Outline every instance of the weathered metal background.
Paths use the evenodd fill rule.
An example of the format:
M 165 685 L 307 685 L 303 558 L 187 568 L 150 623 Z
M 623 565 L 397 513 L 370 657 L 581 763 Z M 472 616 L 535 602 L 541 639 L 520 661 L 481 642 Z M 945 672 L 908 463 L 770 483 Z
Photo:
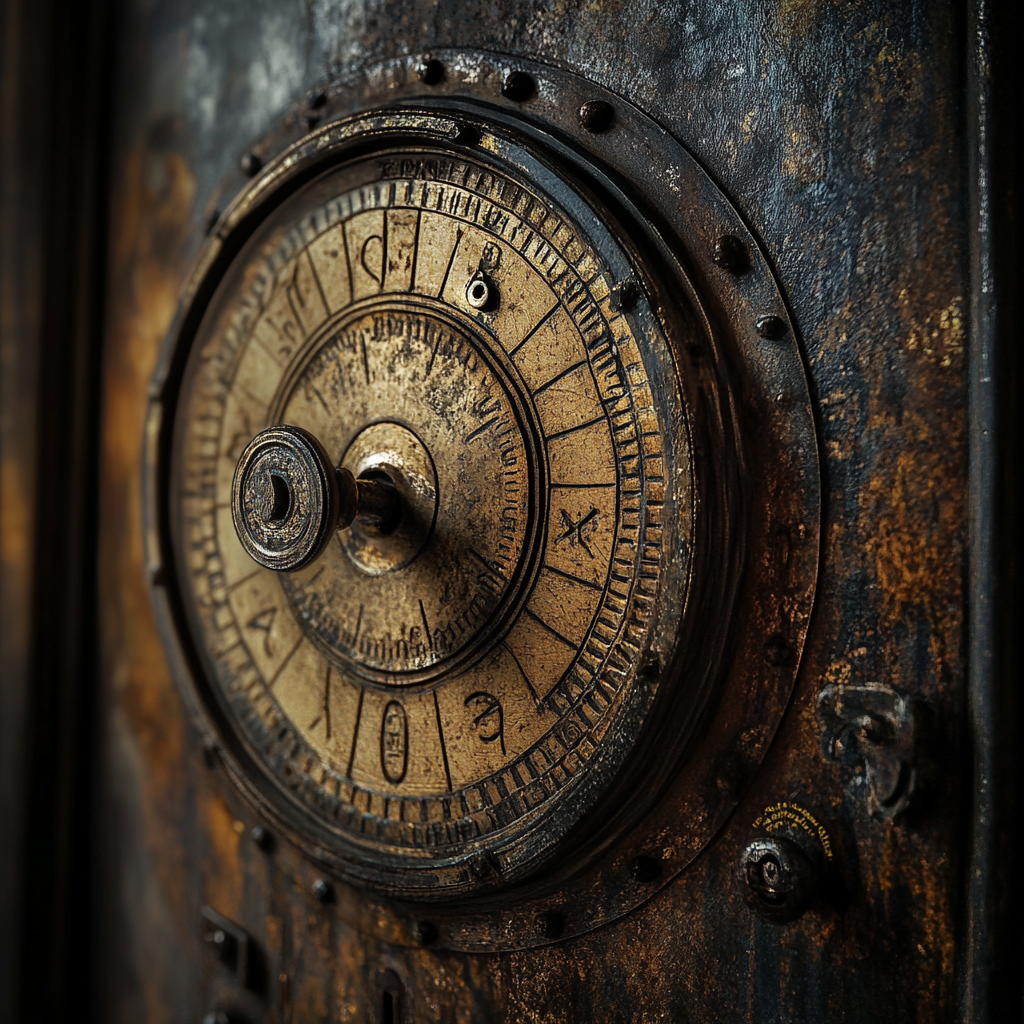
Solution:
M 124 3 L 118 53 L 102 438 L 100 588 L 104 733 L 97 858 L 101 913 L 93 953 L 102 1020 L 194 1021 L 218 1005 L 277 1022 L 376 1020 L 381 969 L 394 970 L 409 995 L 403 1012 L 420 1021 L 944 1021 L 953 1019 L 970 793 L 963 772 L 924 768 L 964 764 L 965 736 L 964 602 L 967 427 L 965 348 L 968 235 L 963 97 L 964 23 L 954 4 L 879 0 L 638 3 L 355 3 L 288 0 Z M 741 211 L 774 260 L 805 350 L 823 450 L 824 538 L 817 606 L 795 698 L 765 763 L 725 832 L 680 878 L 627 918 L 580 939 L 522 953 L 469 956 L 369 942 L 291 880 L 297 862 L 284 850 L 263 851 L 248 836 L 252 825 L 208 763 L 172 684 L 148 603 L 142 552 L 140 454 L 148 382 L 183 281 L 218 203 L 217 187 L 252 143 L 291 107 L 301 119 L 310 87 L 363 62 L 443 46 L 475 46 L 557 62 L 629 98 L 660 121 L 699 159 Z M 920 704 L 929 744 L 918 796 L 902 819 L 874 817 L 855 772 L 823 757 L 816 699 L 826 685 L 881 682 Z M 829 823 L 843 886 L 794 925 L 774 926 L 751 915 L 734 883 L 734 864 L 762 808 L 793 799 Z M 244 993 L 204 944 L 199 909 L 207 903 L 248 930 L 266 952 L 266 997 Z

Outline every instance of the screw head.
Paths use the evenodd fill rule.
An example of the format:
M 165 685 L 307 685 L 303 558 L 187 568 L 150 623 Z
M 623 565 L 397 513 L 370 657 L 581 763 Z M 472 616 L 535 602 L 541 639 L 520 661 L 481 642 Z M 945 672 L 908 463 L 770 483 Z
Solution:
M 269 831 L 263 825 L 255 825 L 250 832 L 250 837 L 254 844 L 262 850 L 268 850 L 273 844 L 273 839 Z
M 333 891 L 331 884 L 324 879 L 317 879 L 312 886 L 312 894 L 316 900 L 322 903 L 328 902 L 332 899 Z
M 781 318 L 774 315 L 765 315 L 758 318 L 756 325 L 757 331 L 760 337 L 764 339 L 773 341 L 780 340 L 785 336 L 788 330 L 788 324 Z
M 631 865 L 630 872 L 633 879 L 637 882 L 643 884 L 648 884 L 654 881 L 662 874 L 662 864 L 652 856 L 642 855 L 634 859 Z
M 240 165 L 241 169 L 244 174 L 250 177 L 254 176 L 261 169 L 263 165 L 262 159 L 254 152 L 248 152 L 241 158 Z
M 793 842 L 781 836 L 773 835 L 752 841 L 742 853 L 737 868 L 737 881 L 743 892 L 745 901 L 759 916 L 768 921 L 781 924 L 795 920 L 805 912 L 813 900 L 818 887 L 817 871 L 806 854 Z
M 436 925 L 429 921 L 417 921 L 414 926 L 413 930 L 416 941 L 422 946 L 426 947 L 432 945 L 437 942 L 439 935 L 439 931 Z
M 417 68 L 417 76 L 427 85 L 435 85 L 440 83 L 445 77 L 445 69 L 443 63 L 439 60 L 431 58 L 422 61 Z
M 536 90 L 536 84 L 532 76 L 525 72 L 519 71 L 513 71 L 506 76 L 502 85 L 501 92 L 504 97 L 518 103 L 522 103 L 531 98 Z
M 611 126 L 614 120 L 614 109 L 610 103 L 600 100 L 584 102 L 578 111 L 578 117 L 581 127 L 588 132 L 596 134 L 607 131 Z
M 724 235 L 716 240 L 713 255 L 714 262 L 719 266 L 735 274 L 743 273 L 750 268 L 750 259 L 747 247 L 739 238 L 733 235 Z

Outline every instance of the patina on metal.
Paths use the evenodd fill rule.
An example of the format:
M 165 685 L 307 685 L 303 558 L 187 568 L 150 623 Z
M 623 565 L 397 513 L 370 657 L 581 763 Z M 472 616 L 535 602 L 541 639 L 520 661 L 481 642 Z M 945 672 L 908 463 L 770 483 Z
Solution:
M 449 55 L 436 109 L 397 109 L 327 125 L 281 154 L 228 209 L 200 260 L 154 388 L 150 552 L 170 646 L 194 660 L 178 677 L 230 775 L 272 827 L 342 875 L 396 896 L 477 902 L 435 914 L 431 945 L 480 950 L 545 944 L 616 918 L 671 880 L 707 843 L 764 751 L 795 675 L 813 593 L 818 512 L 814 437 L 800 361 L 773 278 L 741 221 L 680 147 L 618 98 L 599 154 L 577 113 L 586 102 L 613 109 L 597 88 L 551 69 L 529 67 L 531 115 L 578 139 L 571 147 L 527 121 L 472 103 L 499 94 L 511 75 L 484 55 Z M 299 545 L 296 573 L 259 570 L 246 552 L 252 528 L 291 528 L 313 489 L 331 540 Z M 396 488 L 402 510 L 392 531 L 338 525 L 331 488 L 345 473 Z M 650 164 L 686 187 L 708 216 L 696 220 L 671 203 L 652 219 L 609 176 L 634 167 L 643 146 Z M 299 501 L 271 466 L 246 506 L 243 482 L 277 423 L 305 431 Z M 361 895 L 360 927 L 421 945 L 420 918 Z M 366 80 L 393 104 L 423 83 L 413 59 L 385 64 Z M 745 401 L 760 408 L 758 431 L 746 431 L 734 407 L 733 365 L 743 365 Z M 746 255 L 743 272 L 719 265 L 723 233 Z M 767 316 L 784 327 L 766 343 L 757 324 Z

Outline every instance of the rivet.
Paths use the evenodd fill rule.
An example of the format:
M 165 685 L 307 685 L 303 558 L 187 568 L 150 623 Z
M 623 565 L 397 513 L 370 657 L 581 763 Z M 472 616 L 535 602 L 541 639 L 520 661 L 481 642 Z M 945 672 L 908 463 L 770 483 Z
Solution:
M 635 308 L 641 295 L 640 289 L 636 282 L 631 279 L 627 279 L 614 287 L 612 291 L 613 302 L 621 312 L 627 312 Z
M 661 875 L 662 865 L 656 858 L 642 854 L 634 859 L 630 868 L 630 874 L 635 881 L 642 884 L 648 884 L 654 881 Z
M 557 939 L 562 935 L 565 929 L 565 917 L 558 911 L 550 910 L 538 914 L 535 919 L 535 928 L 539 936 L 550 939 Z
M 311 110 L 319 110 L 326 102 L 326 94 L 323 90 L 313 88 L 307 94 L 307 107 Z
M 714 246 L 713 259 L 717 265 L 735 274 L 743 273 L 750 268 L 750 259 L 747 247 L 738 237 L 726 234 L 717 239 Z
M 333 893 L 333 889 L 329 882 L 323 879 L 317 879 L 312 886 L 312 893 L 315 899 L 323 903 L 327 903 L 332 899 Z
M 466 300 L 471 308 L 482 311 L 490 311 L 497 307 L 498 301 L 498 294 L 496 286 L 482 271 L 477 271 L 467 283 L 465 290 Z
M 792 651 L 787 639 L 780 634 L 776 634 L 768 639 L 765 650 L 765 658 L 768 664 L 774 667 L 781 667 L 786 665 L 791 661 Z
M 241 158 L 240 165 L 241 169 L 244 174 L 250 177 L 254 176 L 262 168 L 263 164 L 262 160 L 255 152 L 248 152 Z
M 774 341 L 779 340 L 786 335 L 788 328 L 786 321 L 779 317 L 774 315 L 765 315 L 758 318 L 756 322 L 757 331 L 760 337 L 764 339 Z
M 423 61 L 417 66 L 417 74 L 421 81 L 428 85 L 435 85 L 440 83 L 445 77 L 445 71 L 444 66 L 440 60 L 431 58 Z
M 598 100 L 584 102 L 578 112 L 579 123 L 585 131 L 596 134 L 604 132 L 610 127 L 614 119 L 614 109 L 609 102 Z
M 532 76 L 527 73 L 519 71 L 513 71 L 506 76 L 502 85 L 501 92 L 504 97 L 518 103 L 523 103 L 534 95 L 536 88 L 536 84 Z
M 439 935 L 438 927 L 433 923 L 429 921 L 417 921 L 414 926 L 413 930 L 415 938 L 418 944 L 425 947 L 430 946 L 437 942 Z
M 271 848 L 273 844 L 273 838 L 268 830 L 263 825 L 255 825 L 250 832 L 250 837 L 253 843 L 260 849 L 265 851 Z

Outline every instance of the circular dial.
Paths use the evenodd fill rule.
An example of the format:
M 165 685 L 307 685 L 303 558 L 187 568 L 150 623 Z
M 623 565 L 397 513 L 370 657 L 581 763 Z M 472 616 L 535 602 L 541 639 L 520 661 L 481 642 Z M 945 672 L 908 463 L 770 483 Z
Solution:
M 669 659 L 688 584 L 694 498 L 686 412 L 676 351 L 651 307 L 624 311 L 615 289 L 635 272 L 623 235 L 565 182 L 513 142 L 497 140 L 484 151 L 459 153 L 407 145 L 342 162 L 275 205 L 227 268 L 192 342 L 176 410 L 169 501 L 184 607 L 226 730 L 258 775 L 264 799 L 352 876 L 410 895 L 458 894 L 520 877 L 539 865 L 606 793 L 656 706 L 657 687 L 639 669 Z M 301 428 L 337 470 L 395 489 L 398 522 L 353 521 L 302 541 L 305 565 L 283 573 L 254 562 L 232 522 L 233 480 L 259 523 L 306 522 L 309 510 L 271 478 L 297 470 L 301 453 L 262 449 L 246 477 L 238 463 L 258 432 L 278 424 Z

